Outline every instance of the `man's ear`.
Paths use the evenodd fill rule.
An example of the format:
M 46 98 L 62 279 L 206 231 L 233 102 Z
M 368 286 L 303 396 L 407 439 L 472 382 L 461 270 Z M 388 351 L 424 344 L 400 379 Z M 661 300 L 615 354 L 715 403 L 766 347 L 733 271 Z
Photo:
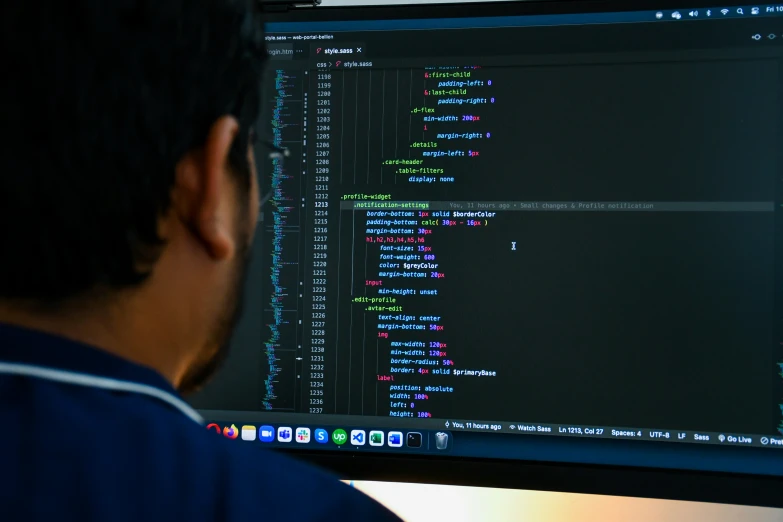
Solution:
M 234 222 L 236 213 L 232 204 L 235 182 L 229 169 L 229 153 L 239 130 L 238 121 L 232 116 L 222 116 L 213 124 L 202 148 L 188 153 L 177 163 L 175 185 L 172 195 L 173 209 L 177 217 L 203 246 L 207 254 L 216 261 L 232 258 L 237 248 L 234 231 L 236 226 Z

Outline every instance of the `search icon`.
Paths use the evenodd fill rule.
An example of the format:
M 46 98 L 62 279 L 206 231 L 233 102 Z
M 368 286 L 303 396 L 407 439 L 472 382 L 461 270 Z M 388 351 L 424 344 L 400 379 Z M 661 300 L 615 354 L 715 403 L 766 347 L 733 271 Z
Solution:
M 737 10 L 737 14 L 741 15 L 745 15 L 744 14 L 743 8 L 738 8 Z

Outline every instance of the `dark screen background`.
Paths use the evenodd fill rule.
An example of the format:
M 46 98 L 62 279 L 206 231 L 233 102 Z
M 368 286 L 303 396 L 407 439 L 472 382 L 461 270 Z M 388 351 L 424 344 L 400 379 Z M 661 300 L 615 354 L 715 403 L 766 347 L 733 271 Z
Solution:
M 380 246 L 366 241 L 366 212 L 337 211 L 344 194 L 384 194 L 399 201 L 566 201 L 772 202 L 780 173 L 780 59 L 733 47 L 719 49 L 661 32 L 658 47 L 648 49 L 654 30 L 616 26 L 605 29 L 587 27 L 503 30 L 530 44 L 525 55 L 492 54 L 470 77 L 493 82 L 479 95 L 495 97 L 495 103 L 469 106 L 437 106 L 437 114 L 480 115 L 480 122 L 428 123 L 412 109 L 433 106 L 425 67 L 479 65 L 474 54 L 488 43 L 466 49 L 464 30 L 447 60 L 444 39 L 436 34 L 348 34 L 340 39 L 365 42 L 379 57 L 371 70 L 330 70 L 329 181 L 315 181 L 316 131 L 311 128 L 304 167 L 285 183 L 308 201 L 327 183 L 328 225 L 325 325 L 315 327 L 311 313 L 316 207 L 290 213 L 283 248 L 299 265 L 287 265 L 280 274 L 290 299 L 301 321 L 277 326 L 282 338 L 270 357 L 270 311 L 274 208 L 267 208 L 249 279 L 246 312 L 233 342 L 233 354 L 220 378 L 192 402 L 201 409 L 313 412 L 313 389 L 318 389 L 319 412 L 385 416 L 400 409 L 380 375 L 390 375 L 390 341 L 443 342 L 455 368 L 497 370 L 497 377 L 477 379 L 429 374 L 395 375 L 394 384 L 453 386 L 453 393 L 433 393 L 407 410 L 433 417 L 769 433 L 780 423 L 781 380 L 776 373 L 776 268 L 777 239 L 774 212 L 500 212 L 482 228 L 435 228 L 427 240 L 444 279 L 383 281 L 389 288 L 438 289 L 438 296 L 399 297 L 406 314 L 442 317 L 443 332 L 392 332 L 379 339 L 378 312 L 366 312 L 349 297 L 378 295 L 365 281 L 379 279 Z M 384 160 L 421 158 L 418 142 L 439 142 L 435 150 L 480 150 L 480 157 L 429 158 L 425 165 L 442 169 L 455 182 L 411 183 Z M 291 99 L 310 93 L 309 120 L 314 127 L 319 89 L 315 64 L 273 64 L 270 92 L 274 93 L 275 71 L 288 71 Z M 308 365 L 315 328 L 325 340 L 322 369 Z M 478 141 L 436 139 L 437 132 L 478 132 L 492 137 Z M 291 126 L 283 134 L 290 137 L 303 129 Z M 486 42 L 486 32 L 475 31 L 476 41 Z M 290 121 L 303 117 L 288 106 Z M 619 35 L 625 35 L 627 45 L 618 50 Z

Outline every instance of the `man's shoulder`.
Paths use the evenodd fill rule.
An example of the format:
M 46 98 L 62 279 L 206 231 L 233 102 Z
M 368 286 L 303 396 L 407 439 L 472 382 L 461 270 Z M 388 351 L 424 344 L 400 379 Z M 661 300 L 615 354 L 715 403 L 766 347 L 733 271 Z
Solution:
M 377 503 L 324 471 L 288 456 L 265 448 L 260 442 L 248 442 L 226 439 L 186 420 L 180 426 L 179 446 L 183 451 L 178 462 L 171 462 L 188 482 L 192 476 L 199 476 L 203 479 L 194 484 L 193 494 L 214 495 L 226 512 L 220 515 L 252 516 L 257 514 L 272 520 L 292 516 L 306 520 L 333 520 L 339 517 L 354 520 L 398 520 Z
M 20 399 L 0 406 L 0 412 L 7 418 L 27 418 L 33 427 L 23 442 L 21 430 L 6 431 L 0 439 L 8 449 L 4 461 L 8 472 L 0 482 L 0 508 L 27 512 L 32 498 L 46 498 L 47 502 L 36 508 L 44 517 L 27 519 L 143 520 L 148 518 L 202 522 L 247 517 L 275 520 L 292 517 L 302 520 L 391 520 L 398 520 L 378 504 L 324 472 L 284 455 L 265 449 L 263 443 L 228 439 L 206 429 L 166 404 L 135 394 L 121 394 L 36 380 L 0 378 L 0 390 Z M 37 387 L 37 393 L 22 393 L 23 388 Z

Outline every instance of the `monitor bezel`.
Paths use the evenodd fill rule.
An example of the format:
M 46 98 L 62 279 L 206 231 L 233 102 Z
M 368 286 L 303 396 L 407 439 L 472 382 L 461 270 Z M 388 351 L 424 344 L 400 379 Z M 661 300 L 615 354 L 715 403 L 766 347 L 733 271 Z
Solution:
M 574 464 L 513 460 L 402 455 L 357 453 L 344 451 L 275 450 L 328 470 L 342 480 L 414 483 L 554 492 L 742 505 L 775 508 L 783 508 L 783 477 L 700 471 L 584 464 Z
M 416 3 L 412 4 L 296 7 L 284 10 L 271 8 L 265 15 L 266 23 L 288 22 L 361 21 L 374 20 L 460 18 L 474 18 L 554 14 L 570 14 L 616 12 L 629 12 L 655 10 L 690 9 L 715 7 L 715 3 L 708 0 L 692 0 L 686 5 L 675 0 L 636 0 L 632 3 L 619 0 L 504 0 L 506 1 L 468 2 L 426 4 Z M 764 5 L 746 0 L 738 0 L 729 6 L 736 7 Z
M 275 450 L 327 469 L 345 480 L 385 481 L 532 490 L 746 505 L 783 508 L 783 477 L 675 469 L 648 468 L 585 464 L 570 464 L 506 459 L 457 458 L 445 456 L 420 456 L 360 453 L 344 451 Z M 613 1 L 545 1 L 529 1 L 468 3 L 342 6 L 306 8 L 301 7 L 267 13 L 266 22 L 305 22 L 453 18 L 470 18 L 548 14 L 565 14 L 703 8 L 716 6 L 703 0 L 691 0 L 686 7 L 681 2 L 644 0 L 631 2 Z M 732 7 L 756 5 L 751 2 L 740 0 Z

